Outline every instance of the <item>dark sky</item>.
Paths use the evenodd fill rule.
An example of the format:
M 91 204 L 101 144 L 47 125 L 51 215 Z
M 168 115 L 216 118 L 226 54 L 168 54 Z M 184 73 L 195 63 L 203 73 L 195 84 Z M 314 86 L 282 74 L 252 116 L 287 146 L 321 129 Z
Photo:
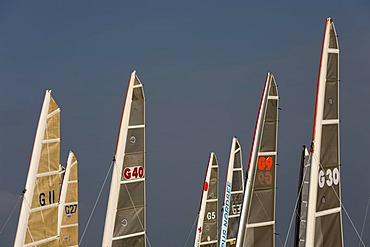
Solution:
M 215 151 L 220 164 L 220 197 L 222 197 L 226 169 L 232 137 L 237 136 L 243 148 L 244 165 L 247 165 L 256 116 L 266 74 L 269 70 L 274 73 L 279 89 L 281 110 L 280 115 L 278 150 L 276 229 L 284 243 L 295 203 L 301 146 L 311 141 L 315 95 L 321 48 L 326 17 L 331 16 L 335 22 L 341 51 L 340 63 L 341 163 L 342 203 L 360 232 L 370 191 L 370 169 L 367 155 L 370 149 L 370 85 L 368 79 L 370 52 L 370 4 L 368 0 L 260 1 L 177 1 L 60 1 L 19 1 L 1 0 L 0 6 L 0 228 L 4 224 L 24 187 L 38 119 L 45 90 L 51 88 L 55 99 L 61 108 L 61 134 L 62 138 L 61 163 L 65 164 L 69 148 L 74 151 L 80 163 L 80 233 L 84 228 L 114 154 L 122 107 L 130 74 L 135 68 L 144 88 L 147 100 L 147 171 L 147 232 L 152 247 L 166 246 L 183 247 L 191 230 L 188 246 L 192 246 L 194 241 L 193 223 L 197 214 L 205 170 L 210 152 Z M 81 246 L 100 246 L 110 180 L 104 191 Z M 12 246 L 19 214 L 19 205 L 6 228 L 0 236 L 0 246 Z M 346 246 L 357 246 L 358 240 L 347 216 L 343 213 L 344 237 Z M 370 246 L 370 219 L 366 225 L 364 241 Z M 282 246 L 278 239 L 275 246 Z

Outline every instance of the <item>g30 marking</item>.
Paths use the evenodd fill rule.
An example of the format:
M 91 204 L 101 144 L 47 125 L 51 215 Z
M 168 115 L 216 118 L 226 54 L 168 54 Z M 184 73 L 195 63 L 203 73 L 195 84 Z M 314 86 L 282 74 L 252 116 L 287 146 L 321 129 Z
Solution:
M 335 169 L 327 169 L 326 172 L 324 170 L 320 170 L 318 174 L 318 183 L 320 188 L 322 188 L 326 185 L 325 184 L 330 187 L 331 186 L 334 184 L 334 185 L 338 185 L 339 183 L 339 172 L 338 168 L 333 168 Z

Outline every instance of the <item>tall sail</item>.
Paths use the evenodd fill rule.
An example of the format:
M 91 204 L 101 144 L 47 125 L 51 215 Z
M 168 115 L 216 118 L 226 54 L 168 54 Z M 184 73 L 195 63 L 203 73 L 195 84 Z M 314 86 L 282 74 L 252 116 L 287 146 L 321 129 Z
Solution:
M 60 109 L 52 97 L 50 89 L 46 92 L 39 120 L 34 143 L 24 195 L 19 220 L 14 246 L 58 246 L 58 201 L 60 189 L 59 173 L 60 159 Z
M 255 132 L 250 156 L 246 186 L 238 234 L 236 243 L 238 247 L 244 246 L 265 247 L 275 246 L 274 232 L 275 230 L 275 200 L 276 178 L 277 142 L 278 116 L 278 102 L 279 100 L 277 86 L 273 75 L 268 72 L 256 123 Z
M 314 126 L 312 138 L 311 163 L 311 173 L 309 190 L 306 235 L 306 246 L 324 246 L 326 247 L 343 245 L 341 205 L 340 176 L 340 158 L 339 117 L 339 50 L 337 36 L 334 24 L 331 18 L 327 18 L 326 22 L 318 80 Z
M 222 217 L 221 222 L 220 240 L 219 247 L 236 246 L 236 239 L 239 223 L 243 199 L 244 189 L 244 175 L 243 171 L 242 160 L 241 147 L 236 137 L 234 137 L 232 141 L 228 167 L 226 181 L 224 196 Z
M 310 159 L 311 157 L 306 147 L 303 146 L 301 158 L 301 163 L 299 180 L 298 187 L 298 201 L 296 211 L 295 237 L 294 244 L 295 247 L 305 247 L 306 238 L 306 225 L 307 219 L 308 197 L 309 188 L 310 172 Z
M 60 238 L 59 239 L 59 246 L 66 247 L 78 246 L 78 162 L 72 150 L 69 154 L 63 180 L 60 194 L 59 207 L 59 225 L 58 229 Z
M 218 243 L 218 162 L 216 157 L 213 151 L 210 156 L 203 187 L 201 202 L 199 211 L 198 216 L 198 221 L 195 238 L 195 242 L 194 247 L 204 246 L 205 247 L 217 247 Z
M 106 216 L 102 247 L 112 247 L 126 246 L 135 247 L 142 247 L 146 246 L 146 211 L 145 182 L 145 99 L 142 85 L 134 71 L 131 75 L 128 86 L 125 103 L 123 110 L 120 129 L 117 142 L 113 171 Z

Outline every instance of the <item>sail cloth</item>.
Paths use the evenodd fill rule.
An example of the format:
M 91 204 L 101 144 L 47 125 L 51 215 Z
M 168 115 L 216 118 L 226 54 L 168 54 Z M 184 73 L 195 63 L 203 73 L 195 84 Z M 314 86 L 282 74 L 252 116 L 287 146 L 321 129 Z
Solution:
M 236 137 L 234 137 L 232 141 L 228 167 L 226 181 L 224 196 L 222 216 L 221 223 L 220 240 L 219 246 L 222 247 L 231 246 L 235 246 L 241 211 L 243 199 L 244 189 L 244 176 L 243 171 L 242 160 L 241 147 Z
M 122 116 L 120 129 L 118 137 L 113 171 L 107 210 L 102 247 L 112 247 L 128 246 L 133 247 L 146 247 L 146 213 L 145 184 L 145 98 L 142 84 L 134 71 L 131 75 L 128 86 L 126 98 Z
M 339 111 L 339 49 L 337 36 L 334 24 L 331 18 L 327 18 L 324 36 L 317 90 L 314 128 L 312 137 L 311 164 L 311 174 L 308 203 L 307 223 L 306 242 L 306 246 L 343 246 L 342 223 L 341 205 L 340 174 Z
M 58 246 L 58 204 L 60 189 L 59 173 L 60 157 L 60 109 L 52 97 L 50 89 L 46 92 L 37 128 L 28 174 L 17 231 L 15 242 L 14 246 Z
M 301 158 L 301 163 L 299 180 L 298 189 L 298 201 L 296 213 L 296 224 L 294 246 L 297 247 L 304 247 L 306 242 L 306 228 L 307 216 L 308 202 L 309 188 L 311 161 L 310 162 L 311 156 L 305 146 L 303 146 Z
M 277 145 L 278 113 L 278 103 L 279 99 L 278 95 L 277 86 L 273 75 L 268 72 L 264 90 L 262 96 L 260 107 L 256 123 L 255 131 L 249 163 L 245 195 L 244 196 L 241 217 L 236 244 L 239 247 L 245 246 L 264 247 L 269 247 L 275 245 L 274 233 L 275 229 L 275 199 L 276 177 Z
M 64 247 L 74 246 L 78 246 L 78 162 L 72 150 L 69 154 L 62 184 L 62 187 L 60 195 L 59 216 L 59 225 L 58 229 L 60 238 L 59 239 L 59 246 Z
M 198 215 L 198 220 L 195 238 L 195 242 L 194 247 L 217 247 L 218 243 L 218 162 L 215 154 L 212 152 L 210 156 L 208 164 L 204 183 L 203 187 L 200 207 Z

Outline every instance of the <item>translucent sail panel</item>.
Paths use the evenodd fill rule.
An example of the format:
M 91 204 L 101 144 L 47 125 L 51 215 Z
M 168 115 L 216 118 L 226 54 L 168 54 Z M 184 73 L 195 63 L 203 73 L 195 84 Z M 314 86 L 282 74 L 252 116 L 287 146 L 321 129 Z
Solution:
M 235 246 L 239 222 L 243 199 L 244 187 L 244 177 L 242 165 L 241 149 L 238 140 L 234 137 L 232 142 L 230 154 L 226 181 L 221 224 L 220 240 L 219 247 L 230 246 Z
M 277 153 L 277 138 L 278 116 L 278 95 L 277 86 L 273 75 L 269 73 L 266 80 L 264 92 L 262 96 L 261 104 L 257 122 L 249 166 L 247 186 L 243 202 L 242 216 L 238 233 L 237 246 L 263 246 L 265 247 L 274 246 L 275 210 L 276 167 Z
M 78 163 L 74 154 L 70 151 L 63 181 L 60 202 L 61 217 L 60 221 L 60 232 L 59 245 L 64 247 L 67 246 L 78 246 L 78 182 Z
M 134 71 L 131 76 L 122 117 L 120 132 L 117 145 L 115 168 L 113 173 L 111 189 L 108 206 L 106 223 L 103 242 L 103 247 L 110 246 L 121 246 L 146 247 L 146 210 L 145 187 L 145 99 L 142 85 Z
M 59 174 L 60 154 L 60 109 L 48 91 L 45 98 L 49 97 L 47 111 L 43 118 L 40 117 L 39 128 L 44 125 L 44 130 L 37 130 L 43 132 L 42 142 L 33 144 L 40 147 L 37 152 L 41 153 L 32 153 L 32 159 L 39 157 L 38 161 L 31 161 L 30 170 L 37 170 L 35 177 L 30 178 L 30 173 L 28 179 L 35 182 L 26 189 L 26 193 L 32 191 L 31 201 L 27 201 L 30 194 L 24 196 L 24 202 L 22 210 L 28 210 L 27 227 L 24 244 L 40 243 L 47 242 L 51 247 L 56 243 L 58 222 L 58 204 L 60 188 Z
M 200 208 L 198 216 L 198 221 L 194 246 L 203 246 L 216 247 L 218 243 L 218 164 L 216 156 L 212 152 L 210 158 L 208 165 L 203 188 Z

